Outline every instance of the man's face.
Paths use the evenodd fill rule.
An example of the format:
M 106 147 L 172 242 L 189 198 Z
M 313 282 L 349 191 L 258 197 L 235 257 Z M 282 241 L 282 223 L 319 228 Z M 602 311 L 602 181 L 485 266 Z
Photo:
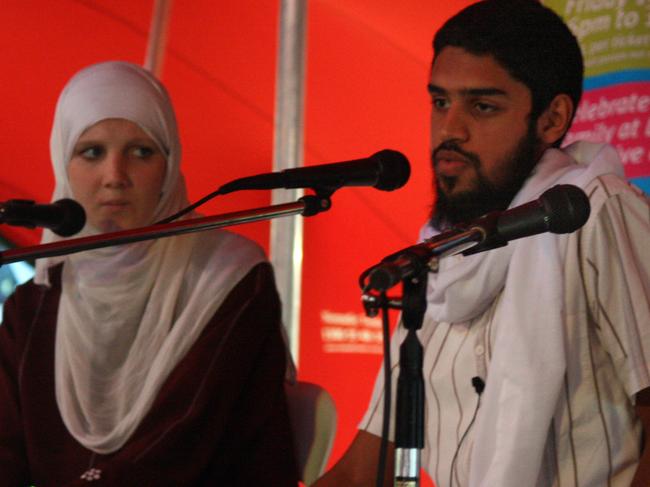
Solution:
M 448 223 L 454 224 L 474 218 L 493 210 L 505 209 L 532 169 L 539 155 L 539 144 L 534 121 L 529 121 L 532 104 L 530 90 L 522 83 L 513 78 L 491 55 L 477 56 L 457 47 L 446 47 L 438 54 L 432 67 L 429 88 L 432 102 L 431 121 L 431 138 L 432 162 L 436 177 L 437 200 L 432 221 L 434 225 Z

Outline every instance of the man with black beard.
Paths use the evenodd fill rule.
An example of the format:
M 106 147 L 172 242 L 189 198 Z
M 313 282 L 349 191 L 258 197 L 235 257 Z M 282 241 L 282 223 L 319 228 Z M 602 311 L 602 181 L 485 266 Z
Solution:
M 502 187 L 495 187 L 482 172 L 480 158 L 477 154 L 466 152 L 454 141 L 444 141 L 432 153 L 432 166 L 435 174 L 440 174 L 435 180 L 436 190 L 436 200 L 432 211 L 430 223 L 435 228 L 440 231 L 459 224 L 470 221 L 485 214 L 486 208 L 494 210 L 502 210 L 506 209 L 529 175 L 540 155 L 539 150 L 541 143 L 537 138 L 533 124 L 530 124 L 528 131 L 510 158 L 509 166 L 512 170 L 511 179 Z M 436 169 L 436 160 L 441 158 L 443 151 L 455 153 L 463 157 L 476 173 L 476 185 L 474 189 L 453 195 L 448 194 L 447 190 L 453 192 L 457 179 L 454 175 L 446 176 Z
M 650 208 L 647 197 L 626 182 L 617 152 L 608 145 L 582 142 L 560 149 L 582 94 L 582 58 L 577 41 L 560 17 L 534 0 L 486 0 L 470 6 L 446 22 L 434 37 L 434 55 L 428 87 L 432 102 L 430 138 L 437 199 L 431 217 L 420 233 L 422 240 L 494 210 L 503 210 L 534 200 L 553 185 L 570 184 L 581 187 L 590 198 L 591 217 L 580 230 L 569 235 L 543 234 L 514 241 L 504 247 L 468 256 L 458 255 L 440 260 L 439 270 L 428 274 L 427 307 L 419 338 L 424 348 L 425 408 L 425 438 L 421 465 L 439 487 L 477 486 L 492 487 L 621 487 L 650 485 L 650 448 L 644 448 L 644 437 L 650 430 L 650 251 Z M 350 447 L 341 460 L 315 484 L 319 486 L 375 486 L 383 415 L 384 371 L 380 371 L 368 410 Z M 391 339 L 393 395 L 399 373 L 399 347 L 407 333 L 400 324 Z M 384 485 L 393 485 L 393 426 Z

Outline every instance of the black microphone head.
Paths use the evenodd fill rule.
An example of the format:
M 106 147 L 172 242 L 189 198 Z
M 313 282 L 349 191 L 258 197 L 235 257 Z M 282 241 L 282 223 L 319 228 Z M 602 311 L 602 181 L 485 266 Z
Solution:
M 584 191 L 576 186 L 572 185 L 556 185 L 543 193 L 540 197 L 539 200 L 548 216 L 548 231 L 555 233 L 570 233 L 582 227 L 586 222 L 590 214 L 590 203 L 588 198 Z
M 55 225 L 50 226 L 50 229 L 55 233 L 63 237 L 71 236 L 79 232 L 84 226 L 86 222 L 86 215 L 82 206 L 74 200 L 66 198 L 55 201 L 52 204 L 60 209 L 63 215 L 63 218 L 61 222 Z
M 374 187 L 379 190 L 390 191 L 400 188 L 405 185 L 409 178 L 411 170 L 409 161 L 402 153 L 393 150 L 385 149 L 374 154 L 369 158 L 379 164 L 379 172 L 377 181 Z

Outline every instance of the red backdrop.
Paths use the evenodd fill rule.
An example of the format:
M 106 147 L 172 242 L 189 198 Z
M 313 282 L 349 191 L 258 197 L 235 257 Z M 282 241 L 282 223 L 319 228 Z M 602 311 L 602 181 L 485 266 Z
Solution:
M 389 193 L 366 188 L 340 190 L 333 197 L 333 210 L 305 221 L 305 236 L 300 363 L 300 379 L 321 383 L 334 395 L 340 421 L 331 461 L 336 460 L 350 442 L 367 403 L 380 359 L 377 322 L 364 319 L 357 279 L 361 271 L 394 250 L 412 243 L 428 212 L 431 199 L 428 153 L 428 99 L 426 88 L 433 32 L 447 17 L 471 2 L 467 0 L 451 2 L 372 0 L 339 1 L 313 0 L 308 2 L 307 92 L 306 107 L 306 164 L 317 164 L 367 156 L 386 147 L 403 151 L 412 163 L 412 178 L 404 189 Z M 197 199 L 232 178 L 271 171 L 278 1 L 196 0 L 173 4 L 163 79 L 174 101 L 179 119 L 184 152 L 183 165 L 192 199 Z M 5 68 L 0 76 L 2 89 L 0 200 L 23 197 L 48 202 L 52 188 L 48 150 L 49 133 L 56 97 L 70 75 L 89 63 L 112 59 L 143 62 L 153 2 L 122 0 L 4 0 L 0 24 L 0 62 Z M 269 192 L 246 192 L 225 197 L 204 207 L 203 212 L 212 214 L 270 204 Z M 22 246 L 38 242 L 38 232 L 1 226 L 0 231 Z M 268 223 L 255 223 L 235 228 L 268 248 Z
M 413 243 L 429 211 L 432 197 L 428 150 L 429 98 L 426 90 L 433 33 L 445 19 L 470 2 L 441 2 L 413 1 L 405 4 L 388 0 L 371 0 L 352 2 L 318 1 L 309 3 L 309 35 L 306 128 L 306 163 L 342 160 L 355 156 L 364 156 L 383 148 L 399 149 L 411 160 L 412 178 L 403 189 L 388 193 L 366 188 L 344 189 L 335 194 L 331 212 L 305 221 L 305 250 L 300 357 L 300 378 L 325 385 L 333 395 L 339 411 L 339 426 L 332 456 L 334 462 L 349 444 L 366 407 L 381 359 L 379 320 L 366 320 L 361 304 L 357 278 L 362 271 L 393 251 Z

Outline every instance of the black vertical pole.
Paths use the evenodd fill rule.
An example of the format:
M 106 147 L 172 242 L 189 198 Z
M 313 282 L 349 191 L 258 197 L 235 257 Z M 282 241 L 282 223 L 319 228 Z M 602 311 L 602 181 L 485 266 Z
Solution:
M 418 274 L 403 281 L 402 322 L 407 331 L 407 335 L 400 347 L 400 373 L 398 378 L 397 393 L 395 443 L 395 487 L 419 487 L 420 483 L 421 450 L 424 446 L 424 383 L 422 370 L 423 362 L 423 349 L 415 331 L 421 328 L 426 308 L 427 269 L 426 265 Z

